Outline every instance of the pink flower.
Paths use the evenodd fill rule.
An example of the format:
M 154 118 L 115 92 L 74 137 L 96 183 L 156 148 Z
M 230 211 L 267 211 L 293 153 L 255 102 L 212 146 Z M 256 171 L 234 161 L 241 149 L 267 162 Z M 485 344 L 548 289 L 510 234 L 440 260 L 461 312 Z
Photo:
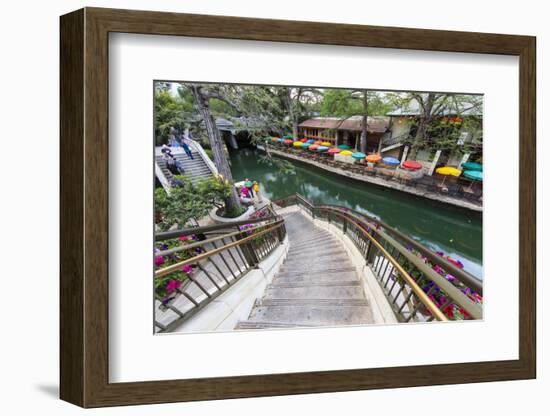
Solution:
M 186 241 L 190 238 L 187 236 L 181 236 L 177 238 L 179 239 L 178 240 L 182 241 Z
M 180 282 L 176 280 L 171 280 L 167 283 L 166 288 L 167 292 L 170 293 L 174 292 L 176 290 L 181 286 L 181 282 Z
M 436 265 L 433 266 L 433 270 L 437 272 L 439 275 L 442 271 L 443 273 L 443 269 L 440 266 L 436 264 Z
M 155 260 L 154 261 L 156 266 L 159 267 L 166 262 L 163 256 L 155 256 Z
M 189 265 L 184 265 L 181 270 L 185 273 L 189 275 L 190 274 L 193 272 L 193 268 Z

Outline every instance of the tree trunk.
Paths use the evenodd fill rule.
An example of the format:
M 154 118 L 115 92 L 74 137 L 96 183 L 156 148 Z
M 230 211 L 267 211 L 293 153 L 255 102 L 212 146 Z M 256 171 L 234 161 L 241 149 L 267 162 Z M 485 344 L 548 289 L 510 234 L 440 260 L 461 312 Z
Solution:
M 214 162 L 220 175 L 231 184 L 231 193 L 229 197 L 225 199 L 225 203 L 226 211 L 234 211 L 242 207 L 233 183 L 232 175 L 224 150 L 223 144 L 220 133 L 210 112 L 209 107 L 209 101 L 202 91 L 202 87 L 198 86 L 191 86 L 191 90 L 198 110 L 204 122 L 214 159 Z
M 432 112 L 434 104 L 435 94 L 429 93 L 424 104 L 419 102 L 419 106 L 422 110 L 422 114 L 420 118 L 418 129 L 411 147 L 411 157 L 416 158 L 418 151 L 422 145 L 427 139 L 427 129 L 431 121 L 432 117 Z
M 367 154 L 367 133 L 368 111 L 368 94 L 366 90 L 363 93 L 363 108 L 362 127 L 360 143 L 360 152 Z

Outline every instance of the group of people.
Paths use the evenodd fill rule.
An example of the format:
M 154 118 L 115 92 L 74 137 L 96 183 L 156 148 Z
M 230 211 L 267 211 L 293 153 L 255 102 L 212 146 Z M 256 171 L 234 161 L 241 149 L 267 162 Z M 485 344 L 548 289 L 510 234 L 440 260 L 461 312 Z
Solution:
M 164 143 L 161 147 L 161 151 L 164 160 L 169 171 L 174 175 L 185 175 L 185 170 L 181 161 L 176 158 L 172 152 L 171 148 Z M 188 157 L 193 160 L 194 157 L 190 148 L 187 143 L 182 140 L 179 144 L 183 149 Z
M 260 192 L 260 187 L 258 181 L 250 181 L 250 179 L 246 178 L 243 185 L 240 189 L 241 202 L 248 204 L 252 204 L 256 202 L 261 203 L 262 199 Z

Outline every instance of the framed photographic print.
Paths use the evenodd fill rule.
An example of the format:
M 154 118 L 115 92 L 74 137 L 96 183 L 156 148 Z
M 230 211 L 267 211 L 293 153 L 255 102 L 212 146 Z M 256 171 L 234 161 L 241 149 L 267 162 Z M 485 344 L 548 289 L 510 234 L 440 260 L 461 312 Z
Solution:
M 535 288 L 535 37 L 90 8 L 61 16 L 61 398 L 84 407 L 91 407 L 522 379 L 536 377 Z

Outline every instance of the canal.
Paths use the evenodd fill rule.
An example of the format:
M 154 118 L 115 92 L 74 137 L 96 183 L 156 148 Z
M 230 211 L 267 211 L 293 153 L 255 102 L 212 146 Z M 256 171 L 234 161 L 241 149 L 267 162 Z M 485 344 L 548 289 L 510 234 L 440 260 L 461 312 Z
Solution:
M 282 174 L 277 166 L 261 161 L 261 155 L 256 151 L 248 148 L 230 152 L 231 168 L 235 182 L 247 178 L 259 182 L 262 193 L 271 199 L 282 198 L 294 193 L 300 193 L 312 202 L 341 205 L 380 219 L 410 236 L 433 251 L 441 251 L 453 258 L 458 259 L 464 264 L 464 269 L 480 279 L 482 278 L 482 223 L 481 214 L 396 191 L 338 176 L 304 163 L 292 162 L 295 168 L 295 174 Z

